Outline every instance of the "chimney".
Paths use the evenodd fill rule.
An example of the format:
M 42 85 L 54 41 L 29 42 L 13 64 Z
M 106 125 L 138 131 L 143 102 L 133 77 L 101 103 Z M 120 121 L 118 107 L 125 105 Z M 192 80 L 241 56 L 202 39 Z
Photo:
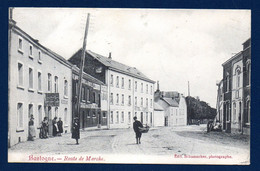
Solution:
M 112 59 L 111 52 L 109 52 L 109 54 L 108 58 L 111 59 Z
M 159 81 L 157 81 L 157 91 L 161 91 L 159 89 Z
M 12 20 L 13 20 L 13 7 L 10 7 L 9 10 L 9 19 Z

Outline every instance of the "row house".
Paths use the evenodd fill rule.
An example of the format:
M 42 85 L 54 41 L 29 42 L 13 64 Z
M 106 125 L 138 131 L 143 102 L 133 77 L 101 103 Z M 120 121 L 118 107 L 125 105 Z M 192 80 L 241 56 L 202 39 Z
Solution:
M 251 88 L 250 85 L 251 79 L 250 81 L 251 73 L 251 39 L 248 39 L 244 44 L 243 51 L 239 52 L 222 64 L 223 68 L 223 78 L 221 82 L 217 84 L 218 88 L 218 92 L 217 109 L 218 112 L 217 116 L 217 120 L 223 124 L 223 128 L 226 132 L 230 132 L 249 133 L 250 129 L 250 96 L 250 92 Z
M 86 55 L 86 60 L 84 68 L 84 72 L 85 72 L 104 83 L 108 87 L 106 92 L 108 101 L 107 106 L 108 116 L 107 116 L 109 128 L 128 128 L 132 126 L 133 116 L 137 116 L 138 119 L 144 124 L 151 126 L 153 125 L 153 89 L 154 81 L 148 78 L 137 69 L 112 60 L 111 53 L 108 58 L 90 51 L 87 51 L 85 57 Z M 82 49 L 78 50 L 69 60 L 72 64 L 79 66 L 79 63 Z
M 9 19 L 9 29 L 8 70 L 8 96 L 9 94 L 8 103 L 8 139 L 9 147 L 19 142 L 26 141 L 28 137 L 28 123 L 31 115 L 34 115 L 34 125 L 36 128 L 36 137 L 39 137 L 39 133 L 42 120 L 46 115 L 50 123 L 55 116 L 63 118 L 64 132 L 70 132 L 71 128 L 71 91 L 71 80 L 72 76 L 71 67 L 72 65 L 62 57 L 43 46 L 37 41 L 17 26 L 15 20 Z M 52 135 L 52 124 L 49 125 L 49 134 Z
M 163 108 L 164 114 L 164 126 L 182 126 L 187 125 L 187 106 L 185 98 L 183 95 L 175 91 L 160 91 L 159 88 L 159 84 L 158 82 L 158 87 L 155 93 L 155 99 L 156 113 L 159 116 L 155 116 L 156 120 L 160 115 L 161 118 L 161 108 Z
M 83 72 L 82 83 L 81 95 L 80 102 L 80 111 L 79 115 L 77 115 L 77 102 L 79 91 L 78 93 L 79 79 L 79 70 L 80 69 L 73 65 L 72 70 L 72 95 L 73 99 L 72 110 L 72 119 L 76 116 L 78 116 L 80 121 L 80 128 L 82 129 L 92 127 L 96 127 L 101 128 L 101 126 L 107 126 L 107 110 L 106 105 L 107 101 L 106 94 L 106 86 L 100 81 L 91 76 L 90 75 Z

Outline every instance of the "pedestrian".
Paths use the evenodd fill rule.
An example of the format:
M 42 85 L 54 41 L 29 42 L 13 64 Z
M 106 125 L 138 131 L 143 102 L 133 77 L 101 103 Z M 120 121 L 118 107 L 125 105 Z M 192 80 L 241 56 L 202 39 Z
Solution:
M 44 138 L 48 138 L 48 118 L 46 117 L 45 116 L 43 122 L 42 120 L 41 128 L 42 134 L 41 132 L 42 138 L 46 139 Z
M 58 130 L 57 122 L 57 118 L 56 115 L 52 121 L 53 129 L 53 136 L 57 136 Z
M 58 128 L 59 132 L 58 131 L 58 136 L 62 136 L 61 135 L 63 132 L 63 120 L 62 122 L 61 117 L 59 117 L 59 121 L 57 123 Z
M 78 146 L 79 142 L 78 144 L 78 139 L 80 139 L 80 135 L 79 128 L 80 128 L 79 121 L 78 117 L 75 117 L 73 122 L 72 133 L 72 138 L 75 139 L 76 139 L 76 143 Z
M 138 121 L 136 116 L 132 119 L 134 119 L 133 126 L 134 131 L 136 135 L 136 144 L 141 144 L 140 140 L 141 138 L 142 133 L 141 133 L 139 129 L 140 127 L 143 128 L 143 124 L 139 121 Z
M 28 140 L 30 141 L 34 141 L 34 137 L 36 136 L 34 124 L 34 118 L 32 114 L 30 117 L 29 125 L 28 123 L 29 127 L 28 131 L 29 129 Z

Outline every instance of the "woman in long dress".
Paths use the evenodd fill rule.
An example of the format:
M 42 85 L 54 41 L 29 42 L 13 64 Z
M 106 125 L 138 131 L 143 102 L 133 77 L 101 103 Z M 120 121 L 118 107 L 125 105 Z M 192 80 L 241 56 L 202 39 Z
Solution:
M 77 117 L 75 118 L 74 119 L 72 130 L 72 138 L 75 139 L 76 139 L 76 143 L 78 146 L 79 142 L 78 144 L 78 139 L 80 139 L 80 135 L 79 128 L 80 128 L 79 124 L 79 120 Z
M 61 133 L 63 133 L 63 120 L 62 122 L 61 117 L 59 117 L 59 121 L 57 122 L 59 133 L 58 131 L 58 136 L 61 136 Z
M 36 136 L 34 124 L 34 118 L 32 114 L 31 116 L 28 126 L 29 124 L 29 131 L 28 140 L 30 141 L 34 141 L 34 137 Z
M 53 136 L 57 136 L 58 131 L 57 120 L 56 122 L 57 118 L 56 115 L 52 121 L 53 127 Z

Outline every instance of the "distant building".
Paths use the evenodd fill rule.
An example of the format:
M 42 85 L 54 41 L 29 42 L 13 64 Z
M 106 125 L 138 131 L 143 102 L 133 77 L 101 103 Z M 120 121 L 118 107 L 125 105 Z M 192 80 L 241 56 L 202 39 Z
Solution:
M 48 117 L 49 125 L 49 136 L 52 136 L 52 120 L 55 116 L 63 119 L 64 132 L 70 132 L 71 128 L 71 103 L 72 99 L 71 90 L 71 86 L 72 74 L 71 69 L 72 65 L 62 57 L 43 46 L 36 40 L 17 26 L 15 20 L 9 19 L 9 37 L 8 62 L 9 60 L 8 69 L 8 91 L 9 95 L 8 104 L 8 142 L 10 146 L 23 141 L 27 141 L 28 135 L 28 124 L 31 114 L 34 118 L 34 125 L 36 129 L 36 137 L 38 139 L 42 120 L 45 116 Z
M 153 126 L 153 109 L 154 89 L 153 87 L 155 82 L 148 78 L 137 69 L 112 60 L 111 55 L 108 58 L 90 51 L 87 51 L 85 57 L 86 55 L 86 60 L 84 68 L 84 72 L 99 80 L 104 83 L 107 87 L 107 98 L 109 101 L 107 105 L 108 109 L 108 126 L 111 128 L 127 128 L 132 126 L 133 116 L 137 116 L 140 121 L 144 124 L 148 124 L 149 126 Z M 79 67 L 79 63 L 82 50 L 80 49 L 68 60 Z
M 158 82 L 158 87 L 155 93 L 155 104 L 158 106 L 156 110 L 158 111 L 158 108 L 162 107 L 164 112 L 164 126 L 178 126 L 187 125 L 187 106 L 185 98 L 183 95 L 175 91 L 160 91 L 159 88 L 159 84 Z M 158 118 L 158 116 L 155 117 Z
M 104 106 L 107 102 L 107 100 L 104 96 L 105 91 L 107 87 L 100 81 L 89 75 L 85 73 L 83 73 L 82 85 L 82 89 L 80 105 L 80 112 L 78 116 L 79 116 L 80 124 L 80 128 L 85 129 L 83 128 L 96 127 L 107 126 L 107 110 L 106 106 Z M 72 71 L 72 98 L 73 96 L 72 118 L 74 118 L 77 114 L 77 102 L 79 79 L 79 68 L 73 66 Z M 103 105 L 104 109 L 102 108 L 101 107 L 102 101 L 105 101 L 104 105 Z
M 232 132 L 249 133 L 250 127 L 250 102 L 251 96 L 250 92 L 251 88 L 250 84 L 251 80 L 250 81 L 251 73 L 251 39 L 248 39 L 243 45 L 243 50 L 232 57 L 222 64 L 223 68 L 223 81 L 218 85 L 219 89 L 218 92 L 219 96 L 217 103 L 217 107 L 219 107 L 217 116 L 223 124 L 223 129 L 227 132 Z M 223 100 L 220 98 L 222 96 Z M 221 87 L 223 90 L 222 92 Z
M 164 126 L 165 124 L 165 120 L 164 122 L 165 117 L 165 113 L 164 109 L 158 102 L 154 102 L 154 125 L 155 127 L 160 126 Z

